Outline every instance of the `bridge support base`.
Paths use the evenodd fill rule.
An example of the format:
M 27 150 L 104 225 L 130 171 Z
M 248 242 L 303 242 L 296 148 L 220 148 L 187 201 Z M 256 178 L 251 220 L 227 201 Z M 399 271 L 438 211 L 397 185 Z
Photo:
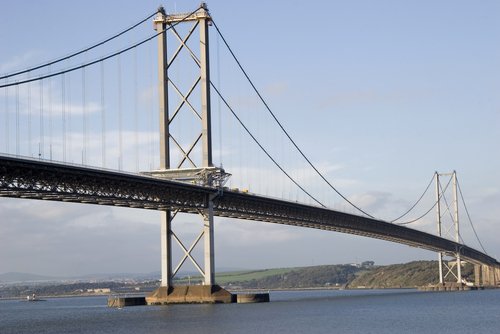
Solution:
M 477 289 L 481 290 L 484 288 L 477 286 L 469 286 L 465 284 L 462 284 L 454 282 L 446 282 L 444 283 L 440 283 L 433 285 L 424 286 L 417 288 L 421 291 L 462 291 L 479 290 Z
M 160 287 L 147 296 L 146 297 L 146 305 L 184 304 L 207 303 L 211 304 L 220 303 L 233 303 L 237 301 L 236 296 L 221 287 L 217 285 L 196 285 L 192 286 L 182 286 Z
M 484 286 L 492 287 L 496 287 L 500 282 L 499 283 L 500 272 L 500 268 L 496 268 L 492 266 L 485 265 L 481 265 L 481 273 L 482 281 Z
M 185 304 L 198 304 L 241 303 L 261 303 L 270 301 L 269 293 L 251 293 L 233 294 L 217 285 L 197 285 L 195 286 L 182 286 L 160 287 L 145 297 L 145 305 L 152 305 Z

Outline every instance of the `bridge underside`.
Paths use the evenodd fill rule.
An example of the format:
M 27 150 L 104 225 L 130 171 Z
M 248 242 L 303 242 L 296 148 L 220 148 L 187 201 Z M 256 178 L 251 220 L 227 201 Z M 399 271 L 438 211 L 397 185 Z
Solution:
M 466 259 L 474 263 L 500 267 L 500 263 L 493 258 L 472 248 L 434 235 L 382 221 L 313 206 L 255 195 L 230 191 L 221 192 L 217 189 L 153 178 L 148 176 L 77 166 L 5 156 L 0 156 L 0 196 L 18 198 L 49 200 L 159 210 L 177 210 L 190 213 L 196 213 L 207 207 L 210 196 L 217 195 L 213 201 L 216 216 L 265 222 L 312 228 L 351 234 L 380 239 L 438 252 L 446 252 L 452 254 L 459 252 Z

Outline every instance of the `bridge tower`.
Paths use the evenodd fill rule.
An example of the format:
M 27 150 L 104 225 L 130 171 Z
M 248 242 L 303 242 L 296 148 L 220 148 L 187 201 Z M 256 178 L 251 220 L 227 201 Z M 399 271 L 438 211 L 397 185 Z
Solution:
M 158 75 L 160 130 L 160 169 L 145 173 L 154 177 L 191 183 L 221 189 L 230 175 L 221 168 L 213 167 L 210 98 L 209 36 L 208 30 L 211 19 L 206 3 L 201 3 L 198 10 L 190 14 L 167 14 L 161 6 L 154 20 L 154 27 L 158 34 Z M 161 212 L 161 287 L 148 297 L 149 304 L 185 302 L 230 302 L 231 295 L 215 284 L 214 248 L 214 232 L 213 195 L 207 195 L 203 208 L 193 208 L 189 212 L 197 214 L 202 218 L 203 226 L 197 237 L 190 247 L 186 247 L 172 227 L 172 223 L 179 210 L 168 209 Z M 180 54 L 183 49 L 192 60 L 197 73 L 192 84 L 186 92 L 182 92 L 183 88 L 169 74 L 169 70 L 181 58 Z M 174 287 L 173 278 L 188 259 L 203 277 L 203 287 Z M 195 118 L 200 130 L 188 147 L 183 146 L 184 138 L 179 138 L 183 131 L 175 131 L 178 118 L 187 113 Z M 172 251 L 173 241 L 177 242 L 184 254 L 177 266 L 173 268 Z M 202 239 L 204 243 L 204 265 L 199 265 L 192 252 Z M 170 55 L 167 48 L 167 33 L 172 33 L 178 43 L 174 52 Z M 189 45 L 188 41 L 193 38 L 195 29 L 199 29 L 199 46 L 195 48 Z M 192 24 L 186 35 L 182 38 L 178 25 Z M 182 157 L 174 164 L 173 155 Z M 202 100 L 196 103 L 192 102 L 197 96 Z M 180 102 L 172 109 L 176 97 Z
M 459 228 L 459 212 L 458 205 L 457 182 L 456 170 L 451 173 L 441 174 L 435 171 L 436 200 L 437 233 L 442 238 L 443 232 L 453 234 L 451 236 L 457 244 L 461 244 Z M 444 284 L 447 277 L 451 275 L 455 278 L 458 284 L 462 284 L 462 279 L 461 268 L 462 270 L 461 251 L 458 247 L 454 253 L 438 252 L 439 276 L 439 283 Z M 446 188 L 442 189 L 439 177 L 446 176 L 451 177 L 452 181 L 453 202 L 453 225 L 447 228 L 443 231 L 442 220 L 443 215 L 442 210 L 442 201 L 446 203 L 447 211 L 451 211 L 445 198 Z M 445 261 L 445 256 L 449 260 Z M 448 212 L 451 216 L 452 213 Z

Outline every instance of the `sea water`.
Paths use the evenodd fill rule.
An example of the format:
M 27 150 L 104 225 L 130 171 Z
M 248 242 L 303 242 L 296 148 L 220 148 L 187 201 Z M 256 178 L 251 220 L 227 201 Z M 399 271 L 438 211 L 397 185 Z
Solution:
M 421 292 L 413 290 L 314 290 L 310 291 L 289 291 L 271 292 L 271 302 L 259 304 L 179 305 L 161 306 L 139 306 L 120 309 L 106 307 L 106 297 L 51 298 L 45 301 L 33 302 L 14 300 L 0 300 L 0 333 L 147 333 L 346 333 L 500 333 L 500 290 L 449 292 Z

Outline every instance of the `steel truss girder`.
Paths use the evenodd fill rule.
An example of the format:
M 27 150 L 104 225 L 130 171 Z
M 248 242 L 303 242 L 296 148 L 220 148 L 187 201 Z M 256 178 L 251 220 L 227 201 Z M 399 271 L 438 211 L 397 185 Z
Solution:
M 333 231 L 380 239 L 449 254 L 459 254 L 464 258 L 474 263 L 500 267 L 500 263 L 495 259 L 477 250 L 450 240 L 402 226 L 374 219 L 298 203 L 231 191 L 220 191 L 220 189 L 154 178 L 148 176 L 59 164 L 37 160 L 0 156 L 0 196 L 17 198 L 40 199 L 148 209 L 157 210 L 178 210 L 182 212 L 195 213 L 208 208 L 209 198 L 213 198 L 213 211 L 215 216 L 258 221 Z
M 199 191 L 193 193 L 188 185 L 168 180 L 160 180 L 149 177 L 137 176 L 88 168 L 61 165 L 39 161 L 29 161 L 21 162 L 13 157 L 8 160 L 2 159 L 0 165 L 0 196 L 52 200 L 115 206 L 136 207 L 154 209 L 173 209 L 180 208 L 184 211 L 195 212 L 196 208 L 205 206 L 205 197 L 214 190 L 208 188 L 200 187 Z M 34 169 L 32 163 L 37 163 Z M 127 179 L 122 177 L 128 175 Z

